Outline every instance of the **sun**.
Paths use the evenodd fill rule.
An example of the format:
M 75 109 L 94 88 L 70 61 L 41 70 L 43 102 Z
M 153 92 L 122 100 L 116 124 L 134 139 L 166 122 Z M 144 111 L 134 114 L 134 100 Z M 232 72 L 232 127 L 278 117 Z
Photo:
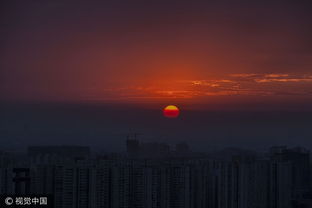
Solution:
M 163 110 L 163 115 L 166 117 L 171 118 L 175 118 L 179 116 L 180 112 L 179 108 L 177 106 L 173 105 L 170 105 L 166 106 Z

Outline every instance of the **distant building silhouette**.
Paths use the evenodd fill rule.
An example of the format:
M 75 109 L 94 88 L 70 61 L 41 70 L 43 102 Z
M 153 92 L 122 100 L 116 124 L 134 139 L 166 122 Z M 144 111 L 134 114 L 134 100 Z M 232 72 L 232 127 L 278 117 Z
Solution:
M 24 195 L 30 194 L 30 169 L 28 168 L 13 168 L 13 170 L 14 178 L 13 176 L 14 190 L 15 194 L 21 195 L 25 194 Z
M 186 153 L 190 152 L 190 149 L 188 144 L 186 143 L 179 143 L 177 144 L 176 145 L 176 152 L 182 153 Z
M 164 143 L 150 142 L 139 142 L 138 140 L 134 139 L 127 139 L 126 142 L 128 156 L 132 158 L 155 158 L 164 157 L 168 156 L 168 155 L 170 151 L 170 147 L 169 145 Z
M 308 150 L 299 147 L 290 149 L 284 146 L 277 147 L 273 147 L 270 149 L 271 159 L 275 161 L 280 161 L 289 162 L 292 168 L 291 173 L 291 181 L 292 191 L 291 196 L 293 200 L 301 200 L 311 196 L 311 185 L 310 181 L 311 179 L 310 172 L 311 174 L 310 167 L 310 153 Z
M 63 158 L 78 159 L 85 159 L 89 157 L 90 157 L 90 148 L 85 146 L 29 146 L 27 152 L 29 157 L 33 159 L 41 160 L 46 160 L 46 161 L 55 159 L 56 158 Z
M 139 155 L 140 149 L 140 144 L 138 140 L 134 139 L 127 139 L 126 143 L 127 147 L 127 152 L 130 157 L 135 157 Z
M 8 159 L 8 155 L 0 154 L 0 193 L 13 193 L 53 194 L 56 208 L 140 208 L 265 208 L 295 208 L 305 206 L 310 203 L 309 192 L 309 152 L 301 149 L 292 149 L 275 147 L 270 150 L 269 157 L 260 156 L 256 157 L 249 154 L 234 154 L 232 158 L 216 159 L 209 156 L 193 156 L 186 144 L 176 146 L 176 151 L 170 151 L 168 144 L 156 143 L 141 143 L 137 140 L 127 140 L 127 151 L 129 156 L 89 158 L 90 153 L 87 148 L 65 147 L 44 147 L 41 151 L 36 148 L 29 148 L 28 157 L 28 162 L 21 162 Z M 305 185 L 301 177 L 308 177 Z M 184 157 L 180 157 L 180 153 L 186 153 Z M 56 159 L 50 155 L 56 155 Z M 59 160 L 62 156 L 65 160 Z M 150 147 L 155 147 L 154 151 Z M 45 160 L 47 155 L 49 159 Z

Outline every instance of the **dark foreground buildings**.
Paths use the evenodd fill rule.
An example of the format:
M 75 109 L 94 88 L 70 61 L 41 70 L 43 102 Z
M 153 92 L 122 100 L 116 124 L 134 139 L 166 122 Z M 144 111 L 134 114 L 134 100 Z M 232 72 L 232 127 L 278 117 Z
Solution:
M 88 147 L 29 147 L 28 156 L 22 158 L 2 152 L 0 158 L 0 194 L 16 193 L 23 194 L 33 193 L 42 194 L 53 194 L 56 208 L 182 208 L 287 208 L 310 207 L 310 169 L 309 152 L 303 149 L 289 149 L 285 147 L 273 147 L 267 155 L 258 156 L 242 154 L 233 155 L 229 158 L 216 158 L 212 156 L 192 154 L 186 144 L 178 144 L 175 151 L 171 151 L 169 145 L 156 143 L 143 143 L 133 140 L 127 141 L 128 154 L 97 157 L 91 157 Z

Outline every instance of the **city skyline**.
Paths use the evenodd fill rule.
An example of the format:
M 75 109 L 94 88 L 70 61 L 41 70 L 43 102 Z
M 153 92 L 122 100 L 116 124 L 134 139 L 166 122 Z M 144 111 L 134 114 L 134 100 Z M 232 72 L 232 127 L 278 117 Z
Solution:
M 0 153 L 0 194 L 14 197 L 15 195 L 48 197 L 48 205 L 52 203 L 58 208 L 72 207 L 91 208 L 103 207 L 112 208 L 122 207 L 137 208 L 203 208 L 208 207 L 227 208 L 244 207 L 275 208 L 290 208 L 309 207 L 312 202 L 310 198 L 311 191 L 310 162 L 310 152 L 303 148 L 272 147 L 264 155 L 258 155 L 251 152 L 237 151 L 226 151 L 221 154 L 211 155 L 196 154 L 189 149 L 186 144 L 178 144 L 175 151 L 169 150 L 167 144 L 153 143 L 146 143 L 133 139 L 127 139 L 127 153 L 123 154 L 92 155 L 88 147 L 74 146 L 37 146 L 29 147 L 26 155 L 17 155 L 4 153 Z

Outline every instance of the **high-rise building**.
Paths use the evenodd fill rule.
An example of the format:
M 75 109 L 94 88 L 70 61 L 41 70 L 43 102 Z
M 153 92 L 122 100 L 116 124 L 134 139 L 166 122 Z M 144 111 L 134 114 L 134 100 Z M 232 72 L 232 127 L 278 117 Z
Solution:
M 271 157 L 265 158 L 259 158 L 242 155 L 226 158 L 192 157 L 190 153 L 187 157 L 177 157 L 173 154 L 168 157 L 126 157 L 87 158 L 79 159 L 82 152 L 65 154 L 64 160 L 60 160 L 65 153 L 50 150 L 46 153 L 38 153 L 37 150 L 29 154 L 29 161 L 20 164 L 0 162 L 0 193 L 17 193 L 50 194 L 54 196 L 55 207 L 62 208 L 178 208 L 204 208 L 208 207 L 217 208 L 292 208 L 292 204 L 302 204 L 304 200 L 298 201 L 296 193 L 305 193 L 306 186 L 300 178 L 304 177 L 309 178 L 307 173 L 308 153 L 293 149 L 289 150 L 277 148 L 271 150 Z M 154 143 L 139 143 L 135 141 L 128 146 L 132 152 L 142 153 L 142 149 Z M 167 151 L 167 147 L 163 146 L 159 143 L 159 148 L 156 152 L 163 150 Z M 294 203 L 294 198 L 299 203 Z
M 291 170 L 291 174 L 292 198 L 294 200 L 299 200 L 307 198 L 311 196 L 311 186 L 310 182 L 311 178 L 310 173 L 310 155 L 309 151 L 303 148 L 294 148 L 290 149 L 284 146 L 280 146 L 278 147 L 274 147 L 270 149 L 271 156 L 271 160 L 289 162 L 292 166 Z
M 131 157 L 137 157 L 139 155 L 140 149 L 140 144 L 138 140 L 134 139 L 127 139 L 126 143 L 128 156 Z

